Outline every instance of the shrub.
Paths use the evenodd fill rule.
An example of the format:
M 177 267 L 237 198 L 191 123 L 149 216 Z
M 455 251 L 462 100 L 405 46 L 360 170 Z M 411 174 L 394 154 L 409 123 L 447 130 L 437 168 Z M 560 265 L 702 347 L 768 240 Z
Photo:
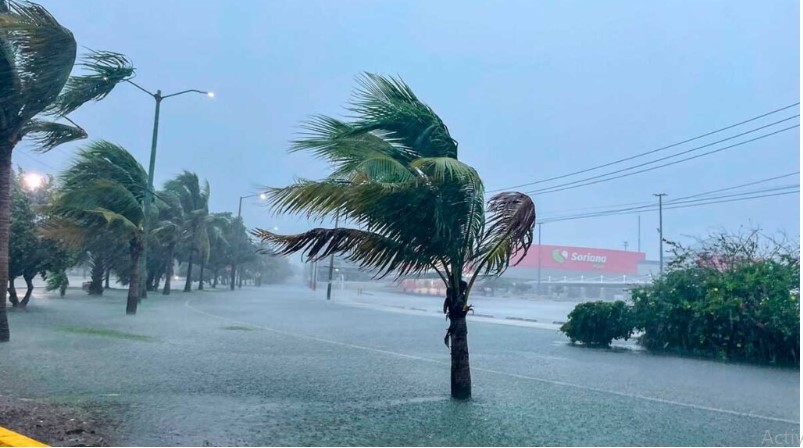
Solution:
M 800 276 L 799 257 L 796 250 L 774 241 L 764 245 L 757 231 L 746 235 L 718 235 L 705 241 L 695 250 L 673 244 L 676 259 L 669 266 L 668 272 L 648 286 L 634 289 L 632 295 L 635 324 L 643 333 L 639 342 L 649 350 L 667 350 L 724 359 L 745 360 L 776 363 L 798 363 L 800 350 L 799 287 Z
M 568 321 L 561 326 L 560 330 L 569 337 L 572 343 L 579 341 L 587 345 L 604 346 L 609 346 L 613 339 L 622 339 L 626 340 L 631 336 L 633 328 L 632 311 L 623 301 L 608 302 L 596 301 L 578 304 L 569 315 Z

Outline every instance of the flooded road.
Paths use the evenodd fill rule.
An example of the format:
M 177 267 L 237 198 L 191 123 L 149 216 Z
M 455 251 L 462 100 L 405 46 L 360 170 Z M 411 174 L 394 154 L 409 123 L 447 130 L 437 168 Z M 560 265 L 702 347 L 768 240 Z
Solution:
M 474 400 L 464 403 L 449 400 L 449 355 L 442 341 L 447 324 L 434 318 L 343 306 L 324 300 L 323 293 L 283 285 L 229 292 L 216 291 L 153 297 L 142 302 L 137 317 L 124 316 L 123 293 L 115 291 L 104 299 L 91 299 L 71 290 L 66 300 L 37 295 L 28 313 L 11 313 L 13 342 L 0 346 L 0 394 L 77 405 L 104 412 L 114 425 L 115 445 L 727 445 L 760 445 L 766 434 L 799 433 L 799 371 L 647 354 L 640 350 L 594 350 L 570 346 L 563 335 L 553 330 L 469 322 Z

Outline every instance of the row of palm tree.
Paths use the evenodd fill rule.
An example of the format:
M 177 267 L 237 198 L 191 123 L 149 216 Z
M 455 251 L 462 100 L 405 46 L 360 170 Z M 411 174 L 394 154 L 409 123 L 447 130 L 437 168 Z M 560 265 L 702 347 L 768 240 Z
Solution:
M 350 122 L 322 116 L 307 124 L 308 133 L 291 150 L 307 150 L 331 163 L 334 171 L 321 181 L 303 180 L 286 187 L 271 189 L 269 198 L 278 213 L 301 213 L 314 218 L 338 218 L 352 227 L 318 228 L 296 235 L 279 235 L 263 229 L 252 233 L 281 254 L 303 252 L 313 261 L 338 253 L 381 276 L 436 272 L 448 288 L 443 310 L 450 322 L 445 339 L 452 352 L 452 396 L 461 400 L 471 396 L 466 316 L 471 309 L 469 295 L 479 275 L 500 275 L 515 257 L 523 257 L 532 242 L 536 208 L 528 196 L 514 192 L 496 194 L 486 204 L 483 184 L 476 170 L 458 160 L 458 145 L 441 118 L 401 80 L 368 74 L 360 79 L 361 87 L 349 108 L 353 118 Z M 226 230 L 209 232 L 216 219 L 208 214 L 209 187 L 187 172 L 172 181 L 156 196 L 159 227 L 145 236 L 143 202 L 147 186 L 143 168 L 123 148 L 101 141 L 82 152 L 73 171 L 64 176 L 62 190 L 52 203 L 53 225 L 64 241 L 96 250 L 99 278 L 109 271 L 103 251 L 127 251 L 129 289 L 128 312 L 136 312 L 140 274 L 151 289 L 164 276 L 168 288 L 173 259 L 185 254 L 189 290 L 194 264 L 205 270 L 215 248 L 222 254 L 244 247 L 239 241 L 227 247 L 218 238 L 243 223 L 237 221 Z M 0 0 L 0 97 L 0 297 L 7 293 L 11 160 L 12 149 L 26 136 L 46 149 L 87 135 L 65 117 L 87 101 L 103 99 L 115 86 L 133 76 L 131 64 L 119 53 L 93 52 L 79 65 L 87 73 L 70 76 L 77 58 L 74 36 L 39 5 Z M 137 261 L 146 237 L 161 241 L 163 264 L 148 262 L 150 273 L 140 273 Z M 0 342 L 9 338 L 4 299 L 0 301 Z M 92 245 L 108 237 L 122 244 Z M 87 167 L 104 176 L 85 176 Z M 51 120 L 65 119 L 69 124 Z
M 0 0 L 0 92 L 0 297 L 5 298 L 8 291 L 9 269 L 9 243 L 12 173 L 12 151 L 25 138 L 44 152 L 61 144 L 86 137 L 86 132 L 67 116 L 86 103 L 106 97 L 117 84 L 133 76 L 134 70 L 129 61 L 119 53 L 96 51 L 91 52 L 77 63 L 77 43 L 70 30 L 64 27 L 43 7 L 34 3 Z M 0 300 L 0 343 L 10 339 L 5 300 Z
M 44 231 L 47 237 L 81 253 L 88 253 L 92 269 L 90 293 L 102 294 L 101 279 L 111 271 L 128 287 L 127 314 L 135 314 L 141 294 L 142 275 L 147 289 L 155 292 L 164 278 L 163 294 L 170 294 L 174 268 L 177 260 L 186 266 L 186 280 L 184 291 L 191 291 L 193 281 L 197 277 L 199 291 L 204 289 L 204 281 L 209 278 L 216 287 L 221 267 L 247 262 L 255 257 L 256 249 L 250 240 L 240 219 L 232 219 L 231 213 L 209 213 L 210 186 L 195 173 L 185 171 L 164 184 L 164 188 L 154 193 L 153 222 L 158 223 L 146 236 L 144 206 L 145 192 L 148 187 L 147 175 L 141 164 L 126 150 L 120 146 L 106 141 L 99 141 L 90 144 L 78 154 L 75 161 L 59 179 L 59 185 L 44 212 L 48 219 Z M 146 237 L 153 249 L 146 261 L 146 272 L 140 272 L 140 262 Z M 210 277 L 208 267 L 211 260 L 214 274 Z M 193 276 L 196 264 L 200 271 Z

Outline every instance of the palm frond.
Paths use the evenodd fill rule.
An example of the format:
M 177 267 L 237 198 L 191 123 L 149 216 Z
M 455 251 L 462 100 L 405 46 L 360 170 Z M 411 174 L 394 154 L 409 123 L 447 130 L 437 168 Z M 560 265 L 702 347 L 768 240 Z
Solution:
M 287 255 L 302 252 L 308 260 L 320 260 L 332 254 L 342 255 L 362 268 L 376 269 L 376 276 L 380 278 L 395 272 L 397 276 L 421 273 L 431 269 L 435 261 L 426 255 L 426 251 L 420 251 L 372 232 L 347 228 L 338 228 L 332 229 L 316 228 L 297 235 L 278 235 L 267 230 L 255 229 L 251 234 L 268 245 L 271 254 Z
M 516 264 L 523 259 L 532 243 L 535 221 L 535 206 L 530 197 L 524 194 L 516 192 L 504 192 L 492 197 L 488 205 L 488 211 L 491 215 L 486 230 L 471 262 L 477 273 L 482 272 L 486 274 L 500 274 L 509 266 L 511 257 L 515 254 L 520 258 L 512 263 Z
M 62 189 L 67 190 L 81 188 L 88 185 L 93 185 L 98 178 L 108 179 L 130 191 L 138 201 L 144 202 L 144 195 L 148 187 L 147 174 L 143 166 L 124 148 L 111 142 L 101 140 L 91 143 L 77 154 L 74 164 L 63 174 L 61 179 Z
M 44 238 L 51 239 L 71 248 L 78 249 L 84 248 L 88 240 L 90 235 L 87 231 L 86 227 L 79 223 L 67 219 L 63 219 L 56 217 L 52 217 L 39 228 L 39 234 Z
M 431 108 L 419 100 L 407 84 L 398 78 L 381 76 L 368 72 L 357 78 L 360 88 L 356 93 L 349 109 L 354 114 L 356 120 L 347 135 L 359 135 L 374 131 L 380 131 L 387 134 L 387 138 L 397 142 L 414 152 L 419 157 L 446 157 L 457 158 L 457 142 L 451 137 L 445 124 Z
M 484 188 L 480 176 L 474 168 L 456 159 L 448 157 L 426 157 L 416 159 L 409 165 L 414 169 L 419 170 L 427 176 L 428 180 L 439 184 L 456 183 L 462 185 L 472 185 L 473 190 L 477 192 L 483 191 Z
M 72 141 L 86 138 L 87 134 L 84 129 L 77 126 L 54 122 L 34 119 L 29 121 L 23 126 L 21 134 L 35 142 L 39 151 L 44 152 L 62 144 Z
M 0 14 L 0 106 L 3 122 L 3 130 L 7 132 L 17 132 L 24 123 L 50 106 L 56 99 L 66 83 L 76 58 L 76 42 L 71 32 L 59 24 L 53 16 L 43 7 L 33 3 L 8 1 L 6 11 Z
M 134 73 L 133 65 L 125 56 L 119 53 L 107 51 L 93 51 L 83 57 L 81 63 L 76 64 L 86 72 L 85 74 L 71 76 L 56 100 L 46 111 L 51 114 L 63 116 L 72 112 L 87 102 L 92 101 L 98 101 L 104 98 L 120 83 L 131 77 Z

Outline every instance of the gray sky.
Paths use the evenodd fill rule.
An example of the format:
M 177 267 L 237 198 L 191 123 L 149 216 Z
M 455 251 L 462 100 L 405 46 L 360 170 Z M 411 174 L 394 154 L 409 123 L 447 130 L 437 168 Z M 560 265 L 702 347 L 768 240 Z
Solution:
M 487 2 L 371 1 L 268 1 L 144 0 L 133 2 L 98 0 L 65 1 L 40 0 L 60 22 L 72 30 L 81 46 L 119 51 L 131 58 L 137 69 L 136 83 L 168 93 L 189 88 L 215 90 L 216 99 L 186 94 L 163 103 L 156 176 L 157 185 L 186 168 L 211 181 L 213 211 L 236 211 L 239 196 L 255 192 L 259 185 L 283 186 L 297 177 L 320 177 L 325 167 L 306 154 L 286 154 L 300 122 L 315 112 L 340 116 L 354 86 L 354 76 L 363 71 L 399 75 L 443 118 L 460 147 L 460 159 L 476 167 L 490 190 L 568 173 L 666 145 L 799 101 L 799 1 L 546 2 Z M 669 193 L 667 200 L 791 172 L 799 169 L 799 131 L 794 130 L 720 153 L 616 181 L 535 197 L 539 216 L 549 217 L 574 209 L 653 200 L 652 192 Z M 668 239 L 682 239 L 718 228 L 761 227 L 799 237 L 799 195 L 665 211 L 665 233 Z M 95 138 L 121 143 L 147 166 L 154 101 L 132 87 L 123 84 L 102 102 L 85 106 L 73 116 Z M 636 214 L 555 223 L 543 227 L 543 243 L 621 248 L 625 240 L 633 250 L 638 239 Z M 50 172 L 64 168 L 81 142 L 39 156 L 22 147 L 15 152 L 15 162 L 30 170 Z M 302 219 L 274 216 L 247 199 L 242 210 L 248 226 L 279 227 L 282 232 L 302 231 L 310 225 Z M 642 249 L 657 259 L 657 212 L 642 213 Z M 771 117 L 777 120 L 800 112 L 795 108 Z M 798 184 L 796 176 L 771 185 Z

